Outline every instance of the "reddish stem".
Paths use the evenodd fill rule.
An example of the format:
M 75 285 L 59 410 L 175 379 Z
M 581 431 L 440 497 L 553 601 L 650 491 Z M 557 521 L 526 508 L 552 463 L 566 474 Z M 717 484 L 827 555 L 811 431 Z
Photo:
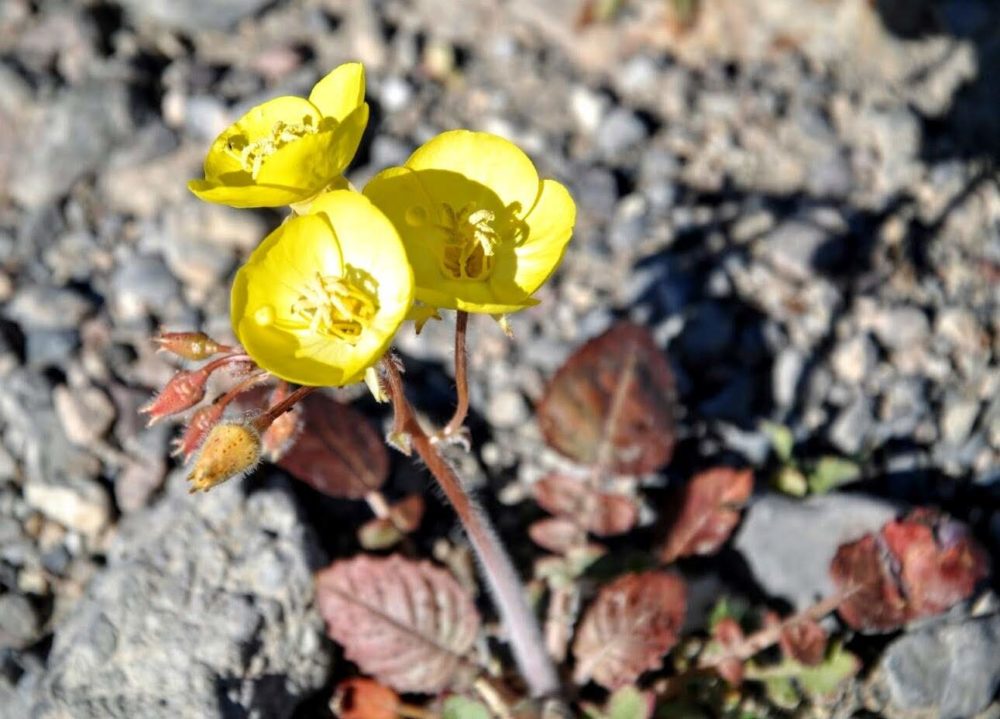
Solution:
M 466 343 L 467 329 L 469 316 L 467 312 L 458 309 L 456 317 L 455 338 L 455 372 L 457 403 L 454 413 L 442 432 L 443 436 L 448 436 L 460 430 L 468 414 L 469 404 L 467 371 L 468 357 Z
M 317 387 L 311 386 L 304 386 L 296 389 L 276 404 L 254 419 L 254 425 L 257 430 L 262 432 L 274 422 L 279 417 L 311 393 L 317 389 Z
M 463 487 L 460 479 L 421 426 L 405 394 L 400 372 L 390 358 L 382 362 L 395 415 L 394 428 L 409 435 L 412 446 L 421 458 L 454 508 L 481 563 L 481 567 L 508 635 L 514 656 L 532 695 L 538 697 L 556 694 L 559 689 L 557 674 L 544 645 L 538 623 L 528 603 L 519 578 L 505 550 L 485 514 Z

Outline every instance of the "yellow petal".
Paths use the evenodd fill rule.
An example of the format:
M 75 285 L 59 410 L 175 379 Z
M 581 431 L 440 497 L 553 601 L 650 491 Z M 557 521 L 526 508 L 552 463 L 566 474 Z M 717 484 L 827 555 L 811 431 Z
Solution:
M 231 144 L 235 142 L 237 147 L 241 141 L 249 142 L 271 135 L 276 123 L 298 124 L 307 119 L 318 126 L 322 116 L 319 110 L 305 99 L 292 96 L 282 96 L 266 102 L 251 109 L 216 138 L 205 160 L 205 177 L 209 180 L 220 180 L 230 174 L 247 172 L 239 157 L 239 151 L 230 149 Z
M 418 287 L 433 286 L 444 280 L 439 267 L 436 252 L 428 248 L 428 242 L 440 242 L 431 226 L 435 203 L 418 174 L 405 167 L 398 167 L 385 170 L 374 177 L 364 188 L 364 194 L 389 218 L 401 237 Z
M 253 184 L 243 185 L 226 185 L 204 180 L 192 180 L 188 182 L 189 190 L 204 201 L 240 208 L 278 207 L 295 203 L 309 198 L 300 188 L 291 188 Z
M 406 162 L 406 166 L 416 170 L 443 170 L 458 173 L 492 191 L 497 195 L 505 206 L 515 205 L 512 209 L 522 215 L 527 213 L 534 205 L 540 189 L 538 175 L 530 159 L 515 145 L 507 140 L 493 134 L 464 130 L 456 130 L 440 134 L 416 150 Z
M 507 279 L 512 280 L 512 285 L 528 295 L 534 293 L 549 277 L 561 261 L 573 231 L 576 215 L 575 203 L 565 187 L 554 180 L 544 180 L 538 202 L 526 218 L 529 229 L 528 237 L 521 245 L 515 248 L 513 256 L 513 267 L 510 266 L 511 256 L 507 255 L 499 257 L 493 278 L 494 286 L 499 294 L 509 290 L 500 285 Z
M 330 117 L 340 122 L 363 103 L 365 92 L 365 80 L 364 69 L 361 63 L 353 62 L 340 65 L 319 81 L 312 90 L 308 100 L 326 117 Z
M 263 368 L 288 381 L 308 385 L 341 385 L 360 380 L 366 370 L 383 355 L 412 303 L 413 283 L 402 245 L 392 224 L 366 198 L 355 192 L 339 190 L 316 197 L 310 214 L 290 218 L 261 244 L 238 273 L 233 287 L 231 313 L 234 330 L 248 353 Z M 375 293 L 376 306 L 375 315 L 364 319 L 359 337 L 349 341 L 323 331 L 302 317 L 302 311 L 293 308 L 307 296 L 315 297 L 317 279 L 329 276 L 338 278 L 352 277 Z

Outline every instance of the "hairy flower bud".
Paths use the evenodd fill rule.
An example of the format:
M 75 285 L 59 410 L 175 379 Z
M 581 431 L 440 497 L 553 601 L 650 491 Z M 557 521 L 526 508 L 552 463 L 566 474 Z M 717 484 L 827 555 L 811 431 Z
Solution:
M 148 425 L 151 426 L 165 417 L 177 414 L 191 408 L 203 399 L 205 394 L 205 386 L 210 373 L 204 368 L 191 371 L 180 371 L 175 374 L 159 394 L 151 401 L 140 409 L 140 412 L 150 415 Z
M 194 466 L 188 478 L 191 485 L 190 492 L 207 490 L 227 480 L 241 476 L 255 468 L 261 458 L 261 441 L 259 433 L 249 424 L 237 422 L 224 422 L 214 426 L 203 443 Z
M 158 346 L 159 351 L 169 352 L 181 358 L 193 361 L 200 361 L 223 352 L 230 351 L 230 348 L 217 342 L 203 332 L 168 332 L 159 334 L 153 340 Z

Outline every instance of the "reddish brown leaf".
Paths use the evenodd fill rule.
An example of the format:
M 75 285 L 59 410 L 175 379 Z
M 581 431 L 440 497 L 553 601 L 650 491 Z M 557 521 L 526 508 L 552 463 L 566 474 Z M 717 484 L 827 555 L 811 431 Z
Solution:
M 868 534 L 860 539 L 840 546 L 831 564 L 831 577 L 840 590 L 849 594 L 839 607 L 838 612 L 847 624 L 856 629 L 867 631 L 891 631 L 902 625 L 907 620 L 907 608 L 906 603 L 884 557 L 885 552 L 874 535 Z
M 638 508 L 633 500 L 623 495 L 599 491 L 581 480 L 558 474 L 550 474 L 534 484 L 533 489 L 536 500 L 541 507 L 552 514 L 570 519 L 597 536 L 612 536 L 625 533 L 632 529 L 638 521 Z
M 779 645 L 785 656 L 807 666 L 816 666 L 822 662 L 826 654 L 828 639 L 828 634 L 818 623 L 812 620 L 807 619 L 786 624 L 782 629 L 779 639 Z
M 887 523 L 878 535 L 869 534 L 856 541 L 840 547 L 831 565 L 831 577 L 842 591 L 853 591 L 840 606 L 839 613 L 851 627 L 868 631 L 891 631 L 914 619 L 941 613 L 970 596 L 975 585 L 989 573 L 987 554 L 967 533 L 961 524 L 924 510 L 917 510 L 906 518 Z
M 389 463 L 388 453 L 382 440 L 366 418 L 350 407 L 322 395 L 312 394 L 303 401 L 302 430 L 297 441 L 279 460 L 279 466 L 319 491 L 337 498 L 358 499 L 381 487 L 388 475 Z
M 330 706 L 331 710 L 341 719 L 397 719 L 399 715 L 400 699 L 393 690 L 373 680 L 361 677 L 343 680 L 338 686 Z
M 662 572 L 651 571 L 624 575 L 602 589 L 583 617 L 573 647 L 575 662 L 574 680 L 580 685 L 592 680 L 608 689 L 615 689 L 635 682 L 642 672 L 659 667 L 664 654 L 675 645 L 685 614 L 685 586 L 681 578 Z
M 739 522 L 740 510 L 749 498 L 753 488 L 753 475 L 751 470 L 737 470 L 721 467 L 705 471 L 693 477 L 674 499 L 674 519 L 670 525 L 666 540 L 660 554 L 662 562 L 671 562 L 682 556 L 713 554 L 726 541 Z
M 585 545 L 586 535 L 584 530 L 575 523 L 565 518 L 554 517 L 539 520 L 530 525 L 528 529 L 529 536 L 536 544 L 549 551 L 558 554 L 564 554 L 574 547 Z
M 665 358 L 645 328 L 628 323 L 619 323 L 575 352 L 556 374 L 538 408 L 538 421 L 546 441 L 558 451 L 584 465 L 601 467 L 615 473 L 630 474 L 647 472 L 657 469 L 671 458 L 674 442 L 673 418 L 675 399 L 673 375 Z
M 469 596 L 449 573 L 424 561 L 408 560 L 396 555 L 386 558 L 363 556 L 336 562 L 316 575 L 317 606 L 326 623 L 329 636 L 344 646 L 345 654 L 365 672 L 398 691 L 434 693 L 459 684 L 464 680 L 464 656 L 473 644 L 479 628 L 479 616 Z
M 882 532 L 886 545 L 899 564 L 899 575 L 910 609 L 911 618 L 925 617 L 943 612 L 971 595 L 977 583 L 988 574 L 988 561 L 986 553 L 975 543 L 961 524 L 952 520 L 918 510 L 903 520 L 887 523 Z

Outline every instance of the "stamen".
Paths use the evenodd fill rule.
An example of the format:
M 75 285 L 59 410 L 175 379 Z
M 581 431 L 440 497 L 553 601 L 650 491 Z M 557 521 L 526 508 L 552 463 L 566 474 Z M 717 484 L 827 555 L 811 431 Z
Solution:
M 455 279 L 482 280 L 489 276 L 494 267 L 496 250 L 503 239 L 494 226 L 496 219 L 495 213 L 486 209 L 476 209 L 470 204 L 456 210 L 447 203 L 442 205 L 445 223 L 435 226 L 445 234 L 445 242 L 441 262 L 442 270 Z
M 289 144 L 308 135 L 315 134 L 321 130 L 312 116 L 305 115 L 299 123 L 289 123 L 279 120 L 274 123 L 269 133 L 251 141 L 246 135 L 233 135 L 227 142 L 226 151 L 238 160 L 246 171 L 256 180 L 267 157 Z
M 290 309 L 291 315 L 302 323 L 302 328 L 329 337 L 353 343 L 359 338 L 364 328 L 374 317 L 378 309 L 376 293 L 371 279 L 353 268 L 347 267 L 347 276 L 321 275 L 318 271 L 314 279 L 301 288 L 302 293 Z

